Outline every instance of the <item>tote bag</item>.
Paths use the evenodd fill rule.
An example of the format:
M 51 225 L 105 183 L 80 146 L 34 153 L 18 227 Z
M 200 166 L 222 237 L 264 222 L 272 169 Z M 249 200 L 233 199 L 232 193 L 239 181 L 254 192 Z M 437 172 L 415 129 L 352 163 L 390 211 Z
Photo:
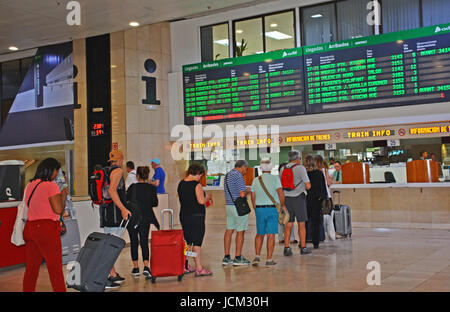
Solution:
M 28 203 L 25 203 L 26 193 L 27 195 L 28 184 L 25 190 L 22 202 L 19 204 L 16 219 L 14 226 L 13 231 L 11 238 L 11 243 L 17 246 L 21 246 L 26 244 L 23 238 L 23 232 L 27 218 L 28 208 L 29 203 L 37 187 L 43 181 L 40 181 L 33 190 L 28 201 Z

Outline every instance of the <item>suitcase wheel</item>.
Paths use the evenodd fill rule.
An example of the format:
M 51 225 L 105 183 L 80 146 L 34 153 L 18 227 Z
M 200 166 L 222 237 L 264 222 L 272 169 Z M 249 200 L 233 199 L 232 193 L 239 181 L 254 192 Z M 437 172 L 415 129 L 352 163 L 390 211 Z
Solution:
M 179 275 L 177 279 L 179 281 L 177 282 L 181 282 L 183 277 L 183 275 Z
M 152 276 L 151 279 L 152 284 L 154 284 L 156 280 L 156 277 Z

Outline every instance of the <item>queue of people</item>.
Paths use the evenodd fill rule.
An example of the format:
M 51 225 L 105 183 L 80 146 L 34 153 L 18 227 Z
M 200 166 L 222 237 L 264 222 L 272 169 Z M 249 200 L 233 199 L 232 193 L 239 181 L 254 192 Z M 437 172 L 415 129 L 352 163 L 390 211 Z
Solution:
M 244 160 L 238 160 L 232 170 L 226 174 L 224 192 L 226 204 L 226 227 L 224 235 L 224 252 L 223 265 L 244 266 L 249 265 L 258 266 L 261 262 L 261 251 L 266 236 L 267 257 L 265 266 L 274 266 L 275 235 L 279 234 L 279 241 L 284 244 L 283 256 L 291 256 L 293 252 L 289 244 L 297 242 L 294 235 L 294 222 L 297 222 L 300 254 L 305 255 L 312 252 L 306 245 L 306 221 L 311 222 L 312 241 L 315 249 L 319 247 L 319 228 L 322 223 L 330 240 L 336 239 L 332 219 L 332 214 L 323 216 L 321 212 L 324 205 L 331 205 L 331 197 L 329 187 L 332 183 L 339 183 L 339 175 L 329 176 L 328 167 L 321 156 L 306 156 L 301 163 L 301 155 L 298 150 L 289 151 L 289 163 L 281 165 L 279 169 L 280 176 L 271 175 L 273 166 L 269 158 L 262 158 L 260 165 L 262 175 L 254 179 L 251 188 L 245 185 L 244 178 L 249 164 Z M 160 226 L 153 210 L 158 204 L 158 194 L 164 193 L 165 174 L 158 158 L 152 159 L 150 163 L 155 172 L 151 181 L 149 166 L 140 166 L 136 168 L 132 160 L 126 163 L 127 176 L 125 180 L 122 168 L 124 160 L 123 153 L 119 150 L 112 150 L 109 154 L 109 166 L 105 168 L 109 177 L 109 187 L 106 192 L 110 199 L 110 203 L 100 205 L 100 226 L 108 233 L 118 235 L 122 232 L 121 221 L 134 217 L 127 204 L 132 201 L 140 204 L 140 214 L 138 226 L 128 227 L 133 276 L 140 276 L 138 250 L 140 245 L 143 264 L 142 274 L 146 277 L 151 277 L 149 243 L 149 235 L 151 223 L 159 230 Z M 24 239 L 26 243 L 26 267 L 23 286 L 24 291 L 34 291 L 41 262 L 45 259 L 54 291 L 66 291 L 62 265 L 59 217 L 64 210 L 64 205 L 68 192 L 67 188 L 61 191 L 54 181 L 61 166 L 54 158 L 43 160 L 39 166 L 34 177 L 27 186 L 24 199 L 28 205 L 28 221 L 24 230 Z M 189 166 L 186 178 L 180 181 L 177 189 L 180 205 L 180 220 L 186 243 L 195 254 L 193 267 L 186 259 L 185 274 L 192 273 L 197 277 L 208 276 L 214 274 L 202 264 L 202 246 L 206 228 L 205 224 L 206 208 L 212 200 L 212 196 L 204 192 L 200 180 L 205 173 L 205 168 L 200 164 L 194 163 Z M 245 203 L 249 194 L 255 211 L 257 232 L 254 242 L 255 256 L 252 263 L 242 255 L 246 232 L 249 227 L 249 213 L 240 214 L 236 208 L 237 202 Z M 126 280 L 113 267 L 109 274 L 106 289 L 118 288 Z M 289 221 L 284 225 L 279 225 L 279 212 L 280 208 L 289 214 Z M 286 188 L 283 171 L 292 176 L 292 186 Z M 235 234 L 234 258 L 230 255 L 233 235 Z M 339 162 L 334 162 L 335 173 L 340 171 Z
M 290 256 L 294 253 L 289 245 L 293 242 L 297 243 L 293 234 L 294 223 L 297 222 L 300 254 L 305 255 L 312 252 L 306 245 L 306 221 L 311 222 L 312 241 L 314 249 L 319 248 L 319 231 L 322 224 L 329 239 L 333 241 L 337 238 L 334 227 L 333 220 L 332 200 L 329 185 L 339 182 L 339 177 L 330 176 L 327 165 L 320 155 L 313 156 L 307 155 L 301 162 L 301 153 L 297 150 L 293 150 L 288 153 L 289 163 L 281 164 L 279 168 L 279 176 L 271 175 L 273 167 L 270 159 L 262 158 L 260 165 L 262 175 L 254 179 L 251 188 L 246 187 L 243 178 L 248 168 L 248 163 L 243 160 L 237 161 L 234 169 L 225 176 L 225 188 L 227 224 L 224 239 L 224 246 L 225 254 L 222 265 L 250 265 L 250 262 L 242 254 L 245 232 L 248 228 L 248 215 L 238 216 L 236 210 L 235 203 L 237 197 L 246 197 L 250 193 L 253 206 L 255 210 L 257 233 L 255 239 L 255 257 L 251 263 L 254 267 L 259 265 L 261 261 L 260 255 L 264 239 L 267 235 L 267 253 L 266 266 L 272 266 L 276 264 L 272 259 L 275 243 L 275 235 L 278 234 L 280 243 L 284 244 L 283 256 Z M 285 225 L 279 224 L 277 205 L 289 213 L 289 221 Z M 287 188 L 282 184 L 284 170 L 288 170 L 293 177 L 293 187 Z M 230 255 L 231 236 L 236 230 L 236 251 L 234 260 Z M 340 162 L 334 162 L 336 171 L 340 171 Z M 327 214 L 322 213 L 327 205 L 331 212 Z

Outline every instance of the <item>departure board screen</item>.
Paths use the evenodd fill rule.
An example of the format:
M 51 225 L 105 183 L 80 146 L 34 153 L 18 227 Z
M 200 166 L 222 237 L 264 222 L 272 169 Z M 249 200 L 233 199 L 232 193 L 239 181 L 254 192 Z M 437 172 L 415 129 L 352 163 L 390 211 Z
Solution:
M 400 32 L 312 46 L 304 47 L 305 79 L 305 91 L 306 113 L 311 113 L 350 110 L 449 101 L 450 97 L 450 24 L 417 29 Z
M 306 114 L 432 103 L 450 101 L 450 23 L 428 27 L 299 48 L 183 66 L 184 106 L 185 124 L 192 125 L 196 120 L 206 123 L 289 116 Z
M 185 113 L 185 124 L 191 125 L 197 122 L 207 123 L 297 115 L 305 113 L 303 89 L 303 69 L 302 48 L 278 51 L 211 62 L 183 66 L 183 77 Z

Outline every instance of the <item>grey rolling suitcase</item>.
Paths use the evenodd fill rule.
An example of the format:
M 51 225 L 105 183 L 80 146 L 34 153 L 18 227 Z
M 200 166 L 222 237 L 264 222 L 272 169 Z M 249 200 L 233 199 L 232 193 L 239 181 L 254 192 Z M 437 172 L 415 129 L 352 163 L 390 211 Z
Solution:
M 122 250 L 126 244 L 125 240 L 116 235 L 94 232 L 89 235 L 76 260 L 79 264 L 81 276 L 79 285 L 75 285 L 69 282 L 67 284 L 69 288 L 73 288 L 79 291 L 90 292 L 103 292 L 106 284 L 109 273 L 114 265 Z M 122 231 L 121 237 L 128 224 L 129 219 Z M 120 226 L 121 228 L 123 224 L 123 219 Z M 76 269 L 76 266 L 71 269 Z
M 333 191 L 333 202 L 335 203 L 334 208 L 334 215 L 335 229 L 338 234 L 347 237 L 347 236 L 351 237 L 352 233 L 351 215 L 351 211 L 349 206 L 341 204 L 340 191 Z M 335 194 L 339 195 L 338 196 L 338 201 L 335 201 Z
M 77 220 L 72 219 L 64 221 L 67 230 L 65 234 L 61 236 L 62 252 L 62 259 L 64 265 L 72 261 L 76 260 L 80 250 L 80 235 Z

